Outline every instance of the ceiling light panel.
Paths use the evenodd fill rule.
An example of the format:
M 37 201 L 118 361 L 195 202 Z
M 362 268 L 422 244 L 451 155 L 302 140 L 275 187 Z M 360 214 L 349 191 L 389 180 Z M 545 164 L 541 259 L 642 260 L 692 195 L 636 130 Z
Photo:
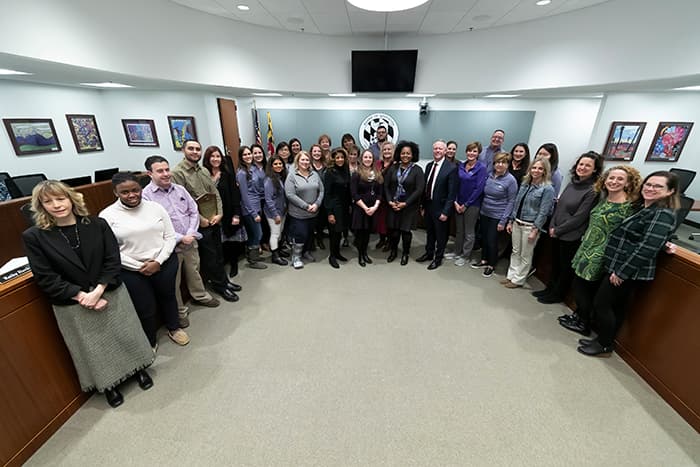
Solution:
M 350 5 L 363 10 L 382 13 L 408 10 L 419 6 L 430 1 L 428 0 L 347 0 Z

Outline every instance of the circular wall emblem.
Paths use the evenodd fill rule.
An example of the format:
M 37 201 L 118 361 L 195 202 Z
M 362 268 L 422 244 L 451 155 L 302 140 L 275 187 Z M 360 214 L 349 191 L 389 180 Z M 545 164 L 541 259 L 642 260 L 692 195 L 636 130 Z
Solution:
M 399 133 L 399 129 L 397 124 L 391 116 L 383 113 L 374 113 L 365 118 L 359 128 L 358 135 L 360 144 L 363 149 L 367 149 L 371 145 L 376 142 L 376 131 L 378 127 L 382 125 L 387 128 L 387 141 L 394 143 L 398 141 Z

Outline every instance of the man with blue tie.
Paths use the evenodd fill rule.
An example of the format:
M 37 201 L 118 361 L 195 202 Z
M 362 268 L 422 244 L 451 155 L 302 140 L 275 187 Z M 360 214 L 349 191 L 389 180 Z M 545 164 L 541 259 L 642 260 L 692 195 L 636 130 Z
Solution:
M 449 232 L 449 218 L 452 213 L 458 186 L 457 165 L 445 161 L 445 157 L 447 146 L 444 140 L 438 140 L 433 143 L 433 161 L 428 164 L 425 171 L 426 183 L 421 208 L 427 233 L 425 253 L 415 260 L 419 262 L 431 261 L 428 270 L 433 270 L 441 266 Z

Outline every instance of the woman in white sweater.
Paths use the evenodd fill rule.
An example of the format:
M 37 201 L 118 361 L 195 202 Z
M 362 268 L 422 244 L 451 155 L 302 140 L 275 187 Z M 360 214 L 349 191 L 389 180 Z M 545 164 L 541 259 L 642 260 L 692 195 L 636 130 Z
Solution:
M 157 315 L 159 311 L 167 329 L 169 338 L 181 346 L 189 343 L 189 336 L 180 328 L 175 290 L 175 280 L 178 267 L 177 255 L 172 255 L 176 243 L 174 228 L 166 210 L 157 203 L 141 199 L 141 187 L 133 174 L 126 172 L 118 172 L 111 180 L 117 201 L 103 210 L 100 215 L 109 225 L 118 240 L 122 268 L 121 277 L 126 286 L 147 337 L 152 347 L 156 349 Z

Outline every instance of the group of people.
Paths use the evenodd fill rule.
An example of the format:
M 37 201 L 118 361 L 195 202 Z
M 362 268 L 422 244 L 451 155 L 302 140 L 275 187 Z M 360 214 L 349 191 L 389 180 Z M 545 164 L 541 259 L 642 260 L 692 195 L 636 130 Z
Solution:
M 179 345 L 187 345 L 188 309 L 180 293 L 182 277 L 194 303 L 210 307 L 220 306 L 210 289 L 225 300 L 235 302 L 242 287 L 229 280 L 238 273 L 239 255 L 243 249 L 250 268 L 266 269 L 261 251 L 269 248 L 273 264 L 301 269 L 305 262 L 315 261 L 312 251 L 324 247 L 325 230 L 330 240 L 328 262 L 335 269 L 349 260 L 341 253 L 352 231 L 359 267 L 374 262 L 368 253 L 371 233 L 379 234 L 378 248 L 386 252 L 389 264 L 399 258 L 402 266 L 408 264 L 413 232 L 421 216 L 427 233 L 425 250 L 415 261 L 429 263 L 428 270 L 439 268 L 446 259 L 464 267 L 480 242 L 481 256 L 469 264 L 491 278 L 499 258 L 499 237 L 510 234 L 511 254 L 507 273 L 501 283 L 510 290 L 522 287 L 531 272 L 539 236 L 549 235 L 552 247 L 552 273 L 545 289 L 532 293 L 541 304 L 561 302 L 572 285 L 577 311 L 558 318 L 563 327 L 583 335 L 578 351 L 591 356 L 608 356 L 625 313 L 625 303 L 634 289 L 654 278 L 657 253 L 665 247 L 675 226 L 674 210 L 678 208 L 678 179 L 668 171 L 651 172 L 643 181 L 637 169 L 622 164 L 603 171 L 603 159 L 593 151 L 581 155 L 570 170 L 570 180 L 563 190 L 557 145 L 544 143 L 531 159 L 528 144 L 518 143 L 508 153 L 501 149 L 506 132 L 495 130 L 486 148 L 476 141 L 467 144 L 464 161 L 457 160 L 457 142 L 438 140 L 432 144 L 432 159 L 423 170 L 419 164 L 419 146 L 412 141 L 386 142 L 386 127 L 377 129 L 378 141 L 362 152 L 350 134 L 343 135 L 340 147 L 332 148 L 330 136 L 324 135 L 305 152 L 298 138 L 278 144 L 274 155 L 267 158 L 261 145 L 241 146 L 237 165 L 215 145 L 205 149 L 203 159 L 201 143 L 191 140 L 183 142 L 183 159 L 172 169 L 163 156 L 150 156 L 144 163 L 150 182 L 143 188 L 133 173 L 119 172 L 111 180 L 117 200 L 95 217 L 89 215 L 81 194 L 57 181 L 44 181 L 33 190 L 32 202 L 35 224 L 22 236 L 37 284 L 49 297 L 84 390 L 101 390 L 114 408 L 124 401 L 117 385 L 134 375 L 143 390 L 154 384 L 145 369 L 155 360 L 157 326 L 162 320 L 170 338 Z M 452 217 L 456 230 L 453 252 L 446 252 Z

